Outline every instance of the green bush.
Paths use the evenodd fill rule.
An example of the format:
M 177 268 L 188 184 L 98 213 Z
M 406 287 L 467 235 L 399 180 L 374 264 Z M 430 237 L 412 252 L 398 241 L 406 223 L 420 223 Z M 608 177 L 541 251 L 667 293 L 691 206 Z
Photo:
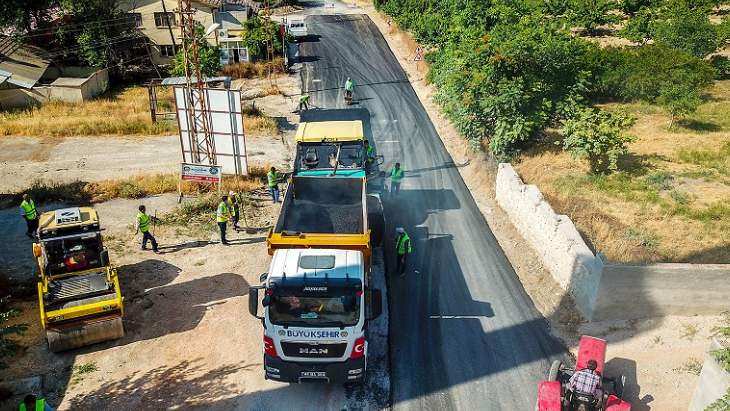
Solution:
M 714 55 L 710 60 L 711 64 L 715 70 L 716 74 L 716 79 L 721 80 L 725 80 L 730 79 L 730 58 L 724 56 L 718 55 Z
M 632 125 L 634 120 L 624 115 L 591 108 L 577 109 L 572 117 L 564 120 L 561 129 L 561 133 L 563 137 L 563 148 L 577 158 L 584 158 L 588 160 L 592 173 L 603 174 L 618 170 L 618 160 L 621 155 L 625 155 L 628 151 L 627 144 L 635 139 L 623 132 Z
M 694 113 L 702 102 L 699 90 L 685 84 L 667 84 L 663 86 L 657 99 L 657 103 L 663 107 L 670 115 L 670 121 L 669 128 L 671 129 L 676 118 L 684 118 L 690 114 Z
M 685 6 L 667 7 L 664 12 L 662 18 L 655 21 L 651 30 L 655 41 L 686 52 L 700 58 L 704 57 L 715 51 L 719 45 L 717 29 L 710 21 L 706 12 L 700 9 L 693 9 Z
M 0 369 L 8 367 L 1 359 L 14 355 L 19 347 L 13 337 L 21 335 L 26 331 L 28 327 L 27 324 L 6 325 L 11 319 L 17 317 L 20 313 L 17 309 L 13 309 L 8 306 L 8 301 L 7 297 L 2 297 L 0 300 Z
M 618 21 L 617 16 L 612 12 L 617 6 L 613 0 L 572 0 L 570 3 L 570 9 L 568 13 L 573 23 L 584 28 L 590 33 L 595 33 L 599 26 L 610 24 Z

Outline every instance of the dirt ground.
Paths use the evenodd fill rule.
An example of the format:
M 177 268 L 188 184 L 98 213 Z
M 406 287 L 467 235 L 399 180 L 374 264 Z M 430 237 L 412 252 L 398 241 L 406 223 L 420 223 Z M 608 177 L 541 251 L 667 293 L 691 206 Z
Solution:
M 625 374 L 627 378 L 627 394 L 637 410 L 679 411 L 687 409 L 699 372 L 695 361 L 703 361 L 708 346 L 712 327 L 718 323 L 720 317 L 671 317 L 628 322 L 583 323 L 569 299 L 543 266 L 538 256 L 520 236 L 497 204 L 494 196 L 495 164 L 488 157 L 469 148 L 432 99 L 435 89 L 424 80 L 428 65 L 421 61 L 413 61 L 418 44 L 407 34 L 397 29 L 395 24 L 375 10 L 370 2 L 358 0 L 358 4 L 377 25 L 408 75 L 413 86 L 472 193 L 484 216 L 536 306 L 550 322 L 554 334 L 563 340 L 575 355 L 579 337 L 583 334 L 596 335 L 609 341 L 607 374 Z

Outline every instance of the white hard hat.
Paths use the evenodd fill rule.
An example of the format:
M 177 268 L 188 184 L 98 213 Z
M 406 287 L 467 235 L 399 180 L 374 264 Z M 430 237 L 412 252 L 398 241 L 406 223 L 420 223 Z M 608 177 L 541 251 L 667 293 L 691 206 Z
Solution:
M 397 227 L 396 229 L 396 233 L 403 234 L 401 233 L 405 233 L 405 231 L 403 227 Z
M 229 196 L 234 196 L 235 194 L 235 192 L 233 191 L 229 191 Z

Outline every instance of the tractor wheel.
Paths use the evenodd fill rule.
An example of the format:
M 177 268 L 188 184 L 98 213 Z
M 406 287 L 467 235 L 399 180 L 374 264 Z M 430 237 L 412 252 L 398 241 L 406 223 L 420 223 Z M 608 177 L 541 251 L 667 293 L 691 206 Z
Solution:
M 558 375 L 559 371 L 562 366 L 562 362 L 560 360 L 556 360 L 552 362 L 548 375 L 548 381 L 554 381 L 558 380 Z

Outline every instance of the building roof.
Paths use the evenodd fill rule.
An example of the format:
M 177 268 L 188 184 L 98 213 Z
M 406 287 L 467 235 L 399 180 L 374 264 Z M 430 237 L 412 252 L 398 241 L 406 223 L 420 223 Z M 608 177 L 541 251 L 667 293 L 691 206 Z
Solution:
M 44 57 L 45 53 L 44 51 L 36 47 L 28 45 L 24 45 L 9 37 L 4 37 L 0 36 L 0 84 L 3 77 L 6 77 L 5 81 L 11 84 L 25 88 L 32 88 L 40 79 L 50 64 L 50 61 Z

